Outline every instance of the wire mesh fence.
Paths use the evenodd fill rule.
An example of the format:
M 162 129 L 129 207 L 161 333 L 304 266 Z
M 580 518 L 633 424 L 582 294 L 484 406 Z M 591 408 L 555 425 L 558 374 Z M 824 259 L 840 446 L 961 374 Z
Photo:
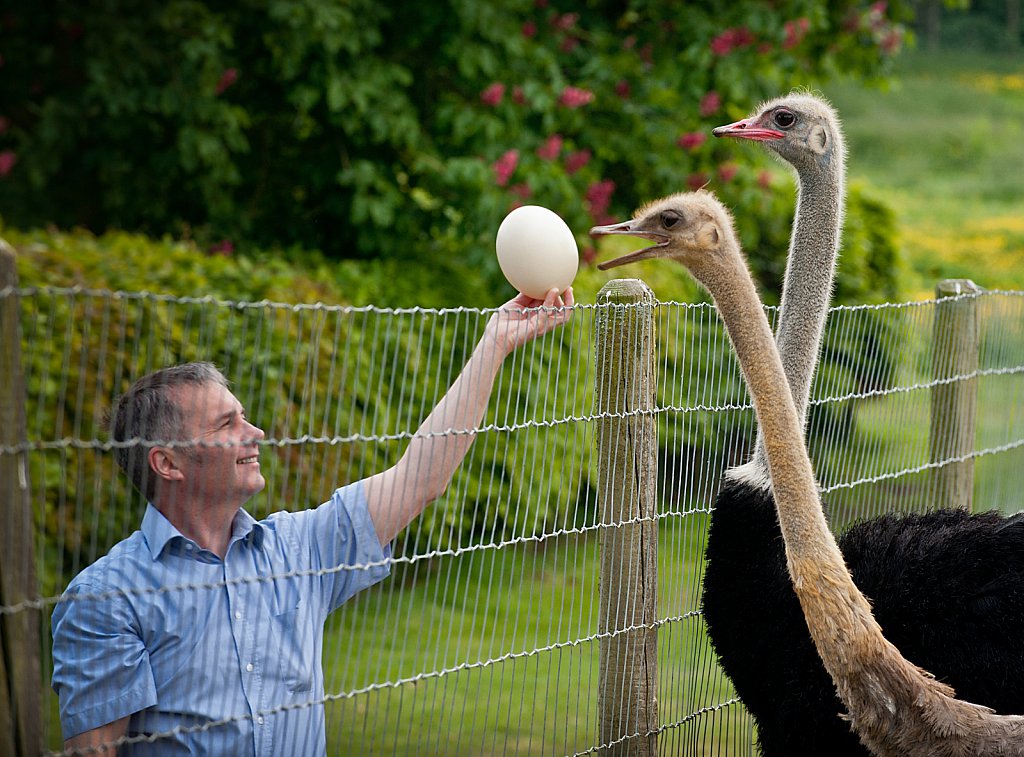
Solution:
M 650 406 L 607 410 L 597 356 L 610 349 L 621 362 L 623 343 L 602 344 L 601 320 L 621 318 L 643 305 L 577 305 L 570 323 L 511 354 L 498 377 L 473 446 L 446 492 L 394 540 L 387 562 L 391 576 L 353 597 L 327 618 L 322 644 L 323 690 L 233 717 L 253 722 L 287 708 L 322 708 L 329 754 L 591 754 L 629 745 L 635 731 L 609 736 L 601 727 L 601 696 L 619 696 L 602 666 L 602 644 L 641 629 L 655 637 L 657 720 L 641 728 L 667 755 L 753 754 L 754 727 L 707 645 L 699 601 L 709 512 L 724 469 L 749 455 L 756 431 L 751 403 L 717 315 L 711 305 L 668 302 L 651 308 L 653 396 Z M 5 621 L 33 616 L 39 622 L 44 681 L 51 675 L 50 618 L 69 580 L 139 528 L 145 503 L 116 467 L 105 418 L 114 400 L 134 379 L 157 368 L 194 359 L 219 365 L 251 420 L 265 430 L 260 463 L 267 487 L 246 506 L 257 519 L 277 511 L 304 512 L 329 499 L 335 489 L 392 465 L 426 415 L 456 377 L 493 312 L 487 309 L 391 309 L 233 302 L 104 290 L 0 289 L 0 304 L 14 304 L 20 321 L 20 361 L 24 384 L 25 432 L 0 444 L 0 461 L 25 461 L 5 484 L 27 487 L 31 509 L 35 589 L 24 600 L 0 606 Z M 808 440 L 833 527 L 883 511 L 926 509 L 948 495 L 948 474 L 969 472 L 973 508 L 1016 511 L 1024 477 L 1024 292 L 990 292 L 934 301 L 832 309 L 809 411 Z M 643 416 L 656 435 L 651 482 L 656 511 L 610 521 L 601 514 L 610 489 L 601 485 L 600 424 Z M 602 537 L 640 523 L 655 525 L 656 606 L 652 614 L 609 621 L 601 593 Z M 60 750 L 61 738 L 55 695 L 46 688 L 38 716 L 48 749 Z M 964 308 L 974 331 L 950 344 L 943 308 Z M 967 418 L 972 427 L 955 446 L 936 447 L 935 439 Z M 189 593 L 212 589 L 185 581 L 165 588 L 187 604 Z M 966 362 L 943 362 L 948 351 L 974 356 Z M 961 392 L 951 407 L 940 395 L 952 387 Z M 372 565 L 347 565 L 337 570 L 372 570 Z

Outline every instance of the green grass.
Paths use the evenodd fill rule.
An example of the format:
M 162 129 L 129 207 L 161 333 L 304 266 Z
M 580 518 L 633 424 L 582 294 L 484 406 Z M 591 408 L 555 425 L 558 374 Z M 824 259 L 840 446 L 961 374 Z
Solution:
M 342 609 L 330 622 L 323 650 L 328 692 L 360 690 L 375 682 L 407 682 L 329 702 L 327 709 L 330 754 L 435 753 L 448 755 L 505 754 L 543 755 L 582 752 L 598 744 L 598 545 L 592 535 L 555 538 L 541 546 L 527 544 L 437 560 L 427 583 L 401 574 Z M 716 708 L 733 697 L 731 687 L 715 666 L 697 609 L 707 515 L 699 513 L 661 521 L 659 540 L 659 617 L 673 619 L 659 628 L 659 719 L 673 725 L 662 735 L 662 745 L 688 743 L 696 753 L 741 753 L 751 742 L 750 728 L 742 708 L 734 704 L 706 716 L 693 717 L 700 709 Z
M 896 210 L 902 234 L 901 244 L 906 264 L 905 291 L 916 299 L 933 295 L 935 282 L 943 278 L 970 278 L 986 288 L 1024 289 L 1024 125 L 1024 71 L 1018 57 L 944 52 L 938 55 L 915 52 L 903 57 L 893 84 L 886 92 L 846 81 L 824 88 L 842 115 L 849 145 L 850 178 L 866 180 Z

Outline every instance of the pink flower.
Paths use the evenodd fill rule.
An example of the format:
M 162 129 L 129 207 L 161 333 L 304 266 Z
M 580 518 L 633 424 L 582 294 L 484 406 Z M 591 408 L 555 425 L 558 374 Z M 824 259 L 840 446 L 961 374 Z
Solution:
M 556 14 L 551 19 L 551 23 L 554 28 L 563 31 L 568 31 L 574 28 L 579 19 L 579 13 L 566 13 L 564 14 Z
M 701 172 L 697 172 L 690 175 L 687 179 L 687 184 L 688 188 L 694 191 L 701 189 L 708 184 L 709 179 L 706 173 Z
M 222 74 L 215 88 L 215 94 L 219 96 L 222 94 L 236 82 L 238 78 L 238 71 L 234 68 L 227 68 Z
M 579 108 L 591 102 L 594 98 L 594 94 L 587 90 L 571 86 L 566 86 L 559 97 L 559 104 L 565 107 L 572 108 Z
M 543 159 L 548 160 L 553 160 L 557 159 L 561 151 L 563 143 L 563 139 L 561 135 L 555 134 L 548 137 L 544 144 L 537 149 L 537 155 Z
M 595 247 L 591 246 L 587 246 L 581 251 L 580 256 L 586 265 L 593 265 L 593 264 L 597 257 L 597 252 Z
M 526 100 L 525 95 L 521 86 L 516 85 L 513 88 L 511 97 L 514 103 L 518 105 L 526 105 Z
M 586 191 L 586 199 L 589 211 L 592 217 L 596 219 L 604 217 L 610 204 L 611 197 L 615 189 L 615 182 L 609 179 L 606 179 L 601 181 L 591 184 Z
M 505 92 L 505 85 L 500 82 L 494 82 L 482 91 L 480 95 L 480 99 L 485 105 L 492 106 L 496 106 L 501 103 Z
M 209 247 L 208 252 L 212 255 L 219 255 L 225 257 L 230 256 L 234 250 L 234 246 L 232 240 L 224 239 L 219 242 L 215 243 Z
M 560 45 L 561 52 L 566 53 L 570 53 L 578 47 L 581 41 L 575 37 L 567 36 Z
M 738 170 L 738 166 L 734 163 L 724 163 L 719 166 L 718 171 L 719 177 L 722 182 L 729 182 L 734 178 Z
M 717 56 L 724 56 L 730 53 L 734 47 L 733 36 L 733 30 L 728 29 L 723 32 L 712 39 L 710 46 L 712 53 Z
M 511 149 L 502 154 L 492 165 L 498 186 L 506 186 L 517 165 L 519 157 L 519 150 Z
M 692 152 L 704 144 L 707 138 L 705 133 L 700 131 L 694 131 L 682 134 L 677 141 L 677 145 L 682 148 Z
M 528 183 L 523 182 L 515 184 L 509 187 L 509 191 L 513 194 L 525 201 L 525 200 L 529 199 L 532 194 L 532 190 Z
M 588 164 L 592 156 L 590 150 L 585 149 L 573 152 L 568 155 L 565 160 L 565 170 L 570 176 Z
M 615 93 L 622 99 L 629 99 L 631 92 L 630 84 L 627 80 L 623 79 L 617 82 L 615 86 Z
M 721 97 L 716 91 L 712 90 L 705 94 L 700 102 L 699 111 L 701 116 L 706 117 L 710 116 L 717 112 L 721 105 Z
M 531 20 L 524 23 L 522 27 L 522 35 L 527 38 L 531 38 L 535 36 L 537 31 L 537 26 L 535 22 Z
M 889 31 L 879 44 L 884 53 L 892 55 L 900 50 L 902 43 L 902 35 L 900 31 L 894 28 Z
M 772 185 L 773 179 L 772 174 L 768 171 L 761 171 L 758 176 L 757 180 L 760 187 L 764 189 L 769 189 Z
M 5 176 L 9 174 L 18 160 L 16 153 L 10 150 L 5 150 L 0 153 L 0 176 Z
M 798 19 L 785 22 L 784 27 L 786 36 L 783 45 L 783 49 L 790 49 L 798 45 L 805 37 L 809 29 L 810 20 L 804 16 Z

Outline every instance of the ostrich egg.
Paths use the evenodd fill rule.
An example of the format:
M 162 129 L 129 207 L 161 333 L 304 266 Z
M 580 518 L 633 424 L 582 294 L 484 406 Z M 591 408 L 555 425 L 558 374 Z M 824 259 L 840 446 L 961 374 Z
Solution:
M 519 292 L 538 299 L 543 299 L 548 291 L 554 287 L 563 293 L 572 283 L 578 270 L 578 249 L 573 234 L 565 222 L 554 212 L 541 206 L 527 205 L 515 209 L 508 214 L 498 228 L 496 239 L 496 253 L 501 270 L 511 285 Z

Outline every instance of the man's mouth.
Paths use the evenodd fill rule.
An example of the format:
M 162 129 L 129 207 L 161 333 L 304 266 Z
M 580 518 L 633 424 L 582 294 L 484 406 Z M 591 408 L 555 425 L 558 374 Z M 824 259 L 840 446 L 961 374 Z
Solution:
M 256 463 L 258 463 L 259 457 L 258 455 L 244 458 L 238 460 L 236 464 L 241 465 Z

